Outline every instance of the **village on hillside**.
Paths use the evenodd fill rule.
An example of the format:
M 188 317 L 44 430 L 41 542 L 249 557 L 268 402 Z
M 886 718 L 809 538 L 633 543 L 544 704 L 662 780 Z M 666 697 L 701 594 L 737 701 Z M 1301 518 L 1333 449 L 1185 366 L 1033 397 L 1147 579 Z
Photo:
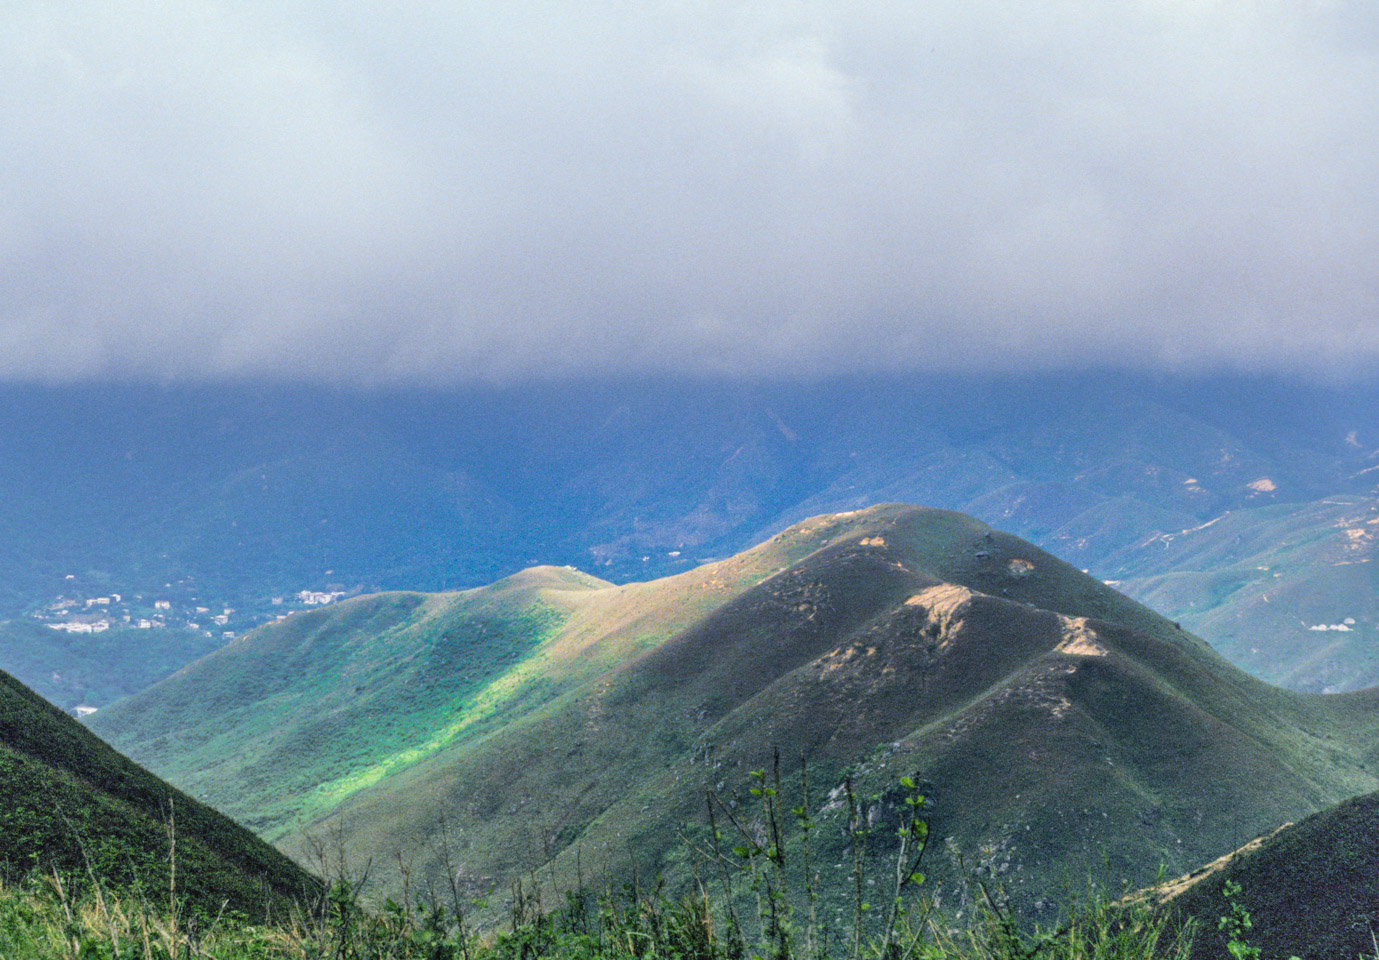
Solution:
M 200 600 L 185 589 L 178 590 L 168 583 L 168 593 L 164 598 L 110 591 L 101 595 L 82 597 L 76 589 L 56 597 L 41 608 L 32 612 L 31 617 L 50 629 L 71 634 L 97 634 L 113 629 L 146 630 L 174 629 L 200 632 L 205 636 L 231 640 L 244 631 L 274 619 L 283 619 L 293 611 L 332 603 L 356 591 L 333 590 L 321 591 L 307 589 L 268 598 L 258 609 L 246 610 Z

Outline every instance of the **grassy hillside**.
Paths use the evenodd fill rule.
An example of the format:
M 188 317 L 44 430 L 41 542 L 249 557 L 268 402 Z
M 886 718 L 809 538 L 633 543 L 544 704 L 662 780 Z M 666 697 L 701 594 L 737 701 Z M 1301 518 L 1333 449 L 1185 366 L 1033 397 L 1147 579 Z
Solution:
M 1156 890 L 1155 899 L 1184 915 L 1200 920 L 1191 956 L 1196 960 L 1226 955 L 1227 934 L 1218 928 L 1217 918 L 1231 914 L 1233 902 L 1249 914 L 1251 926 L 1242 939 L 1268 957 L 1298 956 L 1304 960 L 1373 956 L 1379 931 L 1379 832 L 1379 794 L 1373 793 L 1352 799 L 1256 839 L 1233 854 Z M 1239 890 L 1227 898 L 1227 884 Z
M 673 636 L 713 609 L 819 546 L 819 536 L 786 536 L 755 551 L 666 580 L 617 587 L 569 568 L 536 567 L 487 587 L 451 594 L 392 593 L 362 597 L 265 626 L 159 684 L 88 719 L 93 729 L 126 745 L 138 759 L 274 840 L 323 814 L 354 792 L 455 743 L 473 741 Z
M 1379 501 L 1346 495 L 1308 504 L 1277 505 L 1224 514 L 1206 527 L 1199 525 L 1146 537 L 1144 543 L 1114 560 L 1122 571 L 1132 571 L 1118 587 L 1211 638 L 1214 646 L 1232 661 L 1264 679 L 1299 689 L 1330 692 L 1379 685 L 1379 571 L 1375 566 L 1379 528 Z
M 715 791 L 755 819 L 751 799 L 733 797 L 778 746 L 787 759 L 808 757 L 825 886 L 837 895 L 851 870 L 842 780 L 853 777 L 880 857 L 893 842 L 900 775 L 913 775 L 931 799 L 934 830 L 955 846 L 933 854 L 933 875 L 957 884 L 951 854 L 1001 879 L 1027 917 L 1053 909 L 1046 891 L 1061 879 L 1093 871 L 1105 881 L 1146 881 L 1161 863 L 1184 870 L 1276 824 L 1379 786 L 1379 695 L 1366 693 L 1327 698 L 1278 691 L 1248 677 L 1174 624 L 1029 544 L 957 514 L 898 505 L 802 522 L 743 555 L 660 581 L 614 587 L 566 570 L 538 569 L 488 588 L 455 595 L 386 595 L 358 600 L 268 627 L 92 719 L 97 729 L 166 775 L 232 812 L 272 811 L 255 826 L 301 856 L 309 847 L 290 827 L 312 820 L 360 862 L 395 863 L 398 852 L 433 879 L 459 863 L 463 882 L 477 890 L 531 870 L 572 883 L 576 874 L 687 876 L 681 825 L 702 841 L 705 791 Z
M 0 809 L 0 871 L 11 878 L 36 870 L 75 876 L 80 884 L 92 871 L 108 883 L 127 892 L 140 888 L 164 899 L 175 868 L 178 896 L 212 914 L 226 907 L 261 917 L 266 907 L 281 910 L 291 899 L 312 893 L 315 881 L 262 841 L 213 810 L 174 789 L 114 751 L 88 731 L 6 674 L 0 674 L 0 780 L 5 800 Z

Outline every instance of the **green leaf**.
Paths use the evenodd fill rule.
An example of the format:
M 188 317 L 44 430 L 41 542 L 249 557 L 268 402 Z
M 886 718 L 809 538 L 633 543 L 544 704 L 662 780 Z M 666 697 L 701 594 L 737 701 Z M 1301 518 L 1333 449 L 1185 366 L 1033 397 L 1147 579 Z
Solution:
M 909 789 L 915 789 L 915 783 L 912 778 L 903 775 L 900 779 L 900 784 Z

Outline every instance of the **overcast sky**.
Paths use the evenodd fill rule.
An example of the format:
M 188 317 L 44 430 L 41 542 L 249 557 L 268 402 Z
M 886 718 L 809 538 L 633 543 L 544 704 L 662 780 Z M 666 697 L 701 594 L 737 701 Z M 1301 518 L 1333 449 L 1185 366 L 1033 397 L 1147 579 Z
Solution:
M 1362 371 L 1379 365 L 1379 8 L 1370 0 L 1054 0 L 529 2 L 263 2 L 0 2 L 0 379 L 278 377 L 349 382 L 449 382 L 625 372 L 768 374 L 1121 363 L 1141 367 Z

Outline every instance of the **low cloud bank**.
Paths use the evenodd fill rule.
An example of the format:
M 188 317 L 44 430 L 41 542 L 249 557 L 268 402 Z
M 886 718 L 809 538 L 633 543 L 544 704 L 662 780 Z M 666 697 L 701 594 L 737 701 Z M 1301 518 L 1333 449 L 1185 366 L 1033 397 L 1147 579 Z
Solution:
M 307 3 L 178 5 L 126 0 L 111 4 L 12 4 L 0 19 L 0 379 L 275 377 L 343 382 L 450 382 L 629 372 L 768 374 L 1114 363 L 1146 368 L 1275 370 L 1311 373 L 1361 371 L 1379 361 L 1379 14 L 1360 2 L 1086 2 L 784 3 L 427 4 Z

